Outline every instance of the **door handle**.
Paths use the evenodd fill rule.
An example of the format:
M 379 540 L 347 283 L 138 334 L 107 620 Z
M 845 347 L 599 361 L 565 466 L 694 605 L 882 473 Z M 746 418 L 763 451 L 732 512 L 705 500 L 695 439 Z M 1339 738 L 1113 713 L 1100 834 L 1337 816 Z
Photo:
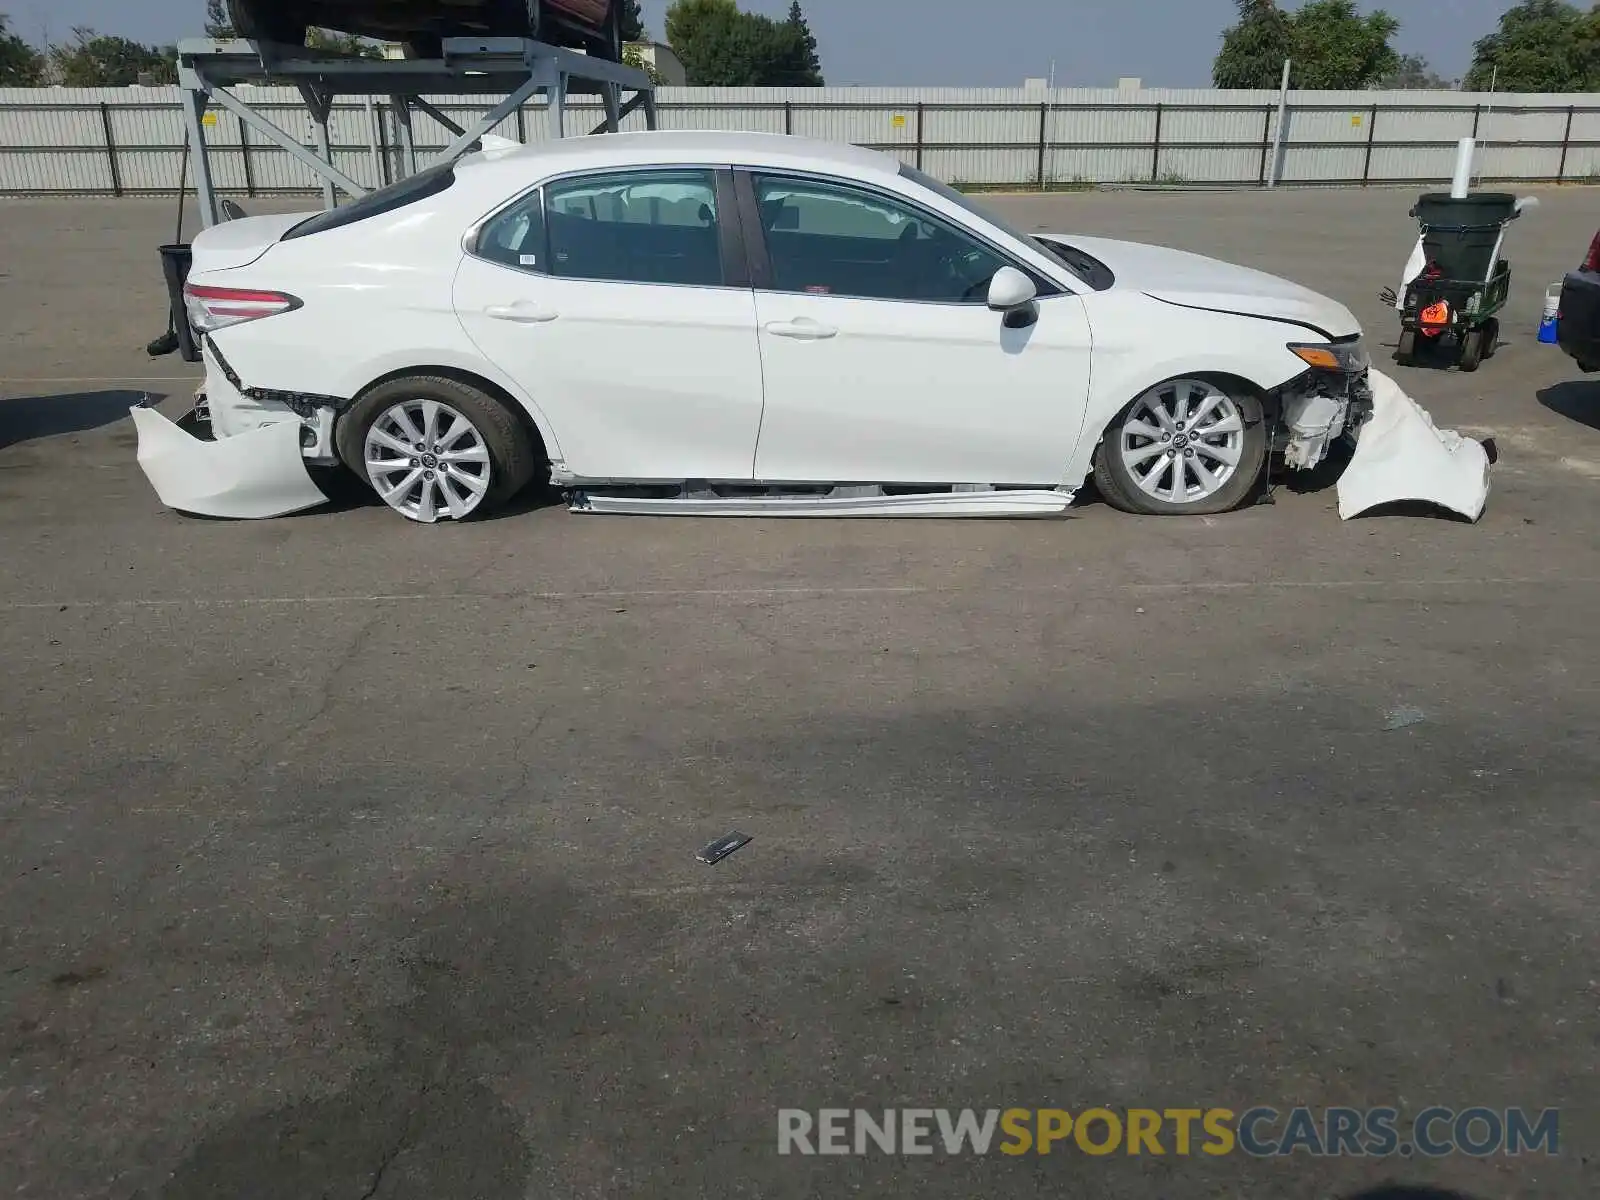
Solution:
M 836 328 L 828 326 L 807 318 L 801 318 L 794 321 L 769 323 L 765 327 L 765 331 L 772 336 L 800 340 L 823 340 L 835 337 L 839 332 Z
M 560 314 L 555 311 L 518 303 L 510 305 L 492 305 L 484 310 L 486 315 L 493 319 L 526 324 L 548 323 L 557 320 Z

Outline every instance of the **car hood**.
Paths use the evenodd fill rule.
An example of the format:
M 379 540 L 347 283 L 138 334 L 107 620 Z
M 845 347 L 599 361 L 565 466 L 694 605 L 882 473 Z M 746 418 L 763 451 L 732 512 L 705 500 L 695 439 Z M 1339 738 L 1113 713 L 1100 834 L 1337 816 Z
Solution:
M 1103 262 L 1115 275 L 1114 287 L 1138 290 L 1165 302 L 1189 307 L 1284 321 L 1308 326 L 1334 339 L 1361 333 L 1359 323 L 1344 305 L 1291 281 L 1259 271 L 1180 250 L 1128 241 L 1047 233 L 1035 235 L 1042 240 L 1075 247 Z

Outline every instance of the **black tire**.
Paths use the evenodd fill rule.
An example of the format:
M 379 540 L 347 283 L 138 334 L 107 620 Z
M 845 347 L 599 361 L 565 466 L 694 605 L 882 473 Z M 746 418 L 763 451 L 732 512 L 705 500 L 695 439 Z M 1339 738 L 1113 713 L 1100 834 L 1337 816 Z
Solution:
M 1480 328 L 1468 332 L 1462 340 L 1459 367 L 1462 372 L 1475 372 L 1482 363 L 1485 338 L 1484 330 Z
M 499 399 L 472 385 L 445 376 L 406 376 L 383 383 L 363 394 L 340 419 L 335 431 L 336 450 L 341 461 L 363 481 L 376 490 L 365 464 L 365 446 L 368 433 L 381 414 L 400 402 L 413 399 L 434 399 L 450 405 L 470 421 L 488 450 L 491 473 L 490 486 L 467 519 L 488 515 L 505 504 L 529 483 L 540 464 L 536 444 L 522 420 Z
M 1402 330 L 1399 340 L 1396 353 L 1396 360 L 1399 365 L 1410 366 L 1415 363 L 1417 335 L 1416 331 L 1411 329 Z
M 1483 327 L 1484 333 L 1484 340 L 1483 359 L 1489 359 L 1494 357 L 1500 347 L 1500 324 L 1497 318 L 1491 317 L 1486 320 Z
M 1203 381 L 1222 391 L 1238 410 L 1244 427 L 1239 461 L 1232 477 L 1213 494 L 1182 504 L 1164 500 L 1143 491 L 1122 458 L 1119 445 L 1124 425 L 1144 397 L 1138 397 L 1121 411 L 1104 432 L 1097 451 L 1093 479 L 1102 498 L 1113 507 L 1124 512 L 1141 515 L 1211 515 L 1231 511 L 1245 505 L 1257 490 L 1268 459 L 1268 436 L 1260 395 L 1238 381 L 1210 379 Z
M 253 41 L 266 41 L 289 45 L 304 45 L 309 24 L 295 6 L 271 0 L 226 0 L 229 21 L 238 37 Z

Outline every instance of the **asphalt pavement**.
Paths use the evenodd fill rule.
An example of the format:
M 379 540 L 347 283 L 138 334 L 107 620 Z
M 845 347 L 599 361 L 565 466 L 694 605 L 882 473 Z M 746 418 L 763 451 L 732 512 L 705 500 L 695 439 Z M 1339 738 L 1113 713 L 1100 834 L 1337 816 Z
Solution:
M 1534 337 L 1544 286 L 1581 257 L 1600 217 L 1593 190 L 1547 190 L 1507 243 L 1516 274 L 1503 351 L 1475 375 L 1385 366 L 1446 426 L 1494 438 L 1499 457 L 1486 516 L 1476 525 L 1413 513 L 1340 523 L 1327 473 L 1277 488 L 1275 502 L 1217 519 L 1135 519 L 1086 500 L 1064 520 L 1003 522 L 711 520 L 577 516 L 534 495 L 497 520 L 423 529 L 354 494 L 331 508 L 260 524 L 190 519 L 163 510 L 137 469 L 127 405 L 148 392 L 181 413 L 194 369 L 141 351 L 166 320 L 156 245 L 172 238 L 174 207 L 149 200 L 0 202 L 0 1193 L 24 1197 L 260 1200 L 663 1196 L 1026 1195 L 1326 1200 L 1392 1181 L 1453 1188 L 1474 1199 L 1593 1196 L 1600 1187 L 1600 736 L 1600 519 L 1600 386 Z M 1248 1155 L 779 1156 L 780 1108 L 1426 1108 L 1562 1109 L 1559 1156 L 1254 1158 Z M 1383 356 L 1398 330 L 1380 302 L 1415 239 L 1408 191 L 1067 195 L 997 198 L 1026 225 L 1166 242 L 1286 274 L 1352 305 Z M 754 840 L 713 868 L 694 854 L 732 829 Z

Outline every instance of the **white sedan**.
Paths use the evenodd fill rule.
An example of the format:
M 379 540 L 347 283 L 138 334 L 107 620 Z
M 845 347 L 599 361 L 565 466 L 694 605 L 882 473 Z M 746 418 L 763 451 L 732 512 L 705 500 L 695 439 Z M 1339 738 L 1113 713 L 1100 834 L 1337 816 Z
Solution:
M 184 511 L 235 517 L 279 516 L 323 501 L 308 467 L 344 465 L 401 515 L 421 523 L 488 513 L 538 477 L 565 490 L 577 511 L 750 515 L 1018 515 L 1062 511 L 1090 476 L 1107 502 L 1132 513 L 1215 514 L 1249 502 L 1275 451 L 1292 467 L 1314 467 L 1339 436 L 1352 436 L 1369 410 L 1368 360 L 1357 321 L 1343 305 L 1286 280 L 1187 253 L 1120 241 L 1026 233 L 949 187 L 878 152 L 775 135 L 667 132 L 594 136 L 528 148 L 500 142 L 323 214 L 239 218 L 196 238 L 186 303 L 203 345 L 211 441 L 194 438 L 150 409 L 136 409 L 141 463 L 164 503 Z

